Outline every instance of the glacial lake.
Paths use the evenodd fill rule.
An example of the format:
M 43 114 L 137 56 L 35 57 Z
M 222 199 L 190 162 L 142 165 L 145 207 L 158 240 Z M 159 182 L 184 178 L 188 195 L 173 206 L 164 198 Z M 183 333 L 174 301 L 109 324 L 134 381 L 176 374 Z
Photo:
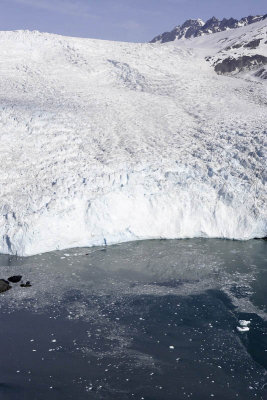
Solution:
M 177 400 L 184 399 L 205 400 L 209 399 L 232 400 L 267 399 L 267 242 L 263 240 L 253 240 L 245 242 L 209 239 L 190 239 L 186 240 L 159 240 L 128 243 L 107 247 L 73 249 L 53 252 L 25 258 L 4 255 L 0 256 L 0 278 L 5 279 L 13 275 L 22 275 L 24 282 L 29 280 L 33 287 L 23 288 L 17 283 L 7 292 L 0 294 L 0 400 L 7 400 L 126 400 L 130 399 L 147 400 Z

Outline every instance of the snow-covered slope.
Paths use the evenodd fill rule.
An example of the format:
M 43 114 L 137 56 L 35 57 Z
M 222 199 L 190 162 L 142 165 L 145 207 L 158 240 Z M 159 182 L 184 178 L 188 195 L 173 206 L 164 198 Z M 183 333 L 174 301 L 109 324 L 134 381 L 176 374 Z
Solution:
M 258 23 L 252 24 L 241 29 L 233 30 L 203 37 L 196 38 L 190 41 L 192 43 L 186 45 L 186 47 L 190 46 L 201 51 L 205 49 L 207 55 L 206 59 L 214 68 L 218 74 L 226 74 L 233 75 L 240 74 L 244 77 L 267 79 L 267 19 L 266 19 Z
M 244 239 L 266 236 L 267 232 L 264 143 L 266 131 L 266 81 L 253 81 L 217 75 L 206 60 L 207 50 L 204 44 L 181 46 L 177 42 L 164 44 L 133 44 L 64 37 L 36 32 L 0 32 L 0 138 L 1 142 L 0 207 L 0 252 L 27 255 L 61 248 L 115 243 L 129 240 L 153 238 L 178 238 L 199 236 Z
M 179 26 L 172 31 L 158 36 L 150 43 L 163 43 L 171 41 L 179 41 L 179 46 L 191 47 L 195 48 L 206 49 L 206 60 L 210 62 L 218 74 L 231 74 L 233 75 L 241 73 L 251 71 L 250 77 L 255 76 L 262 79 L 267 79 L 267 15 L 261 16 L 242 18 L 240 21 L 232 19 L 220 21 L 213 17 L 205 24 L 200 20 L 188 20 L 180 28 Z M 240 26 L 247 27 L 240 30 Z

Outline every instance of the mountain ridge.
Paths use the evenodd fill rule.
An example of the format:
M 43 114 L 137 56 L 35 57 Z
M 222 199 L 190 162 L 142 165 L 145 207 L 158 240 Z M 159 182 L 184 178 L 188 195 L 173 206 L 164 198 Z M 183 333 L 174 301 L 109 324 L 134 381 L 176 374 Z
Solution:
M 176 26 L 173 30 L 158 35 L 151 40 L 150 43 L 164 43 L 176 40 L 184 39 L 188 39 L 204 35 L 209 34 L 220 32 L 231 29 L 235 29 L 255 23 L 263 20 L 267 18 L 267 14 L 263 14 L 265 15 L 260 15 L 244 17 L 239 20 L 232 18 L 224 18 L 221 20 L 213 16 L 205 22 L 201 19 L 188 19 L 181 25 Z

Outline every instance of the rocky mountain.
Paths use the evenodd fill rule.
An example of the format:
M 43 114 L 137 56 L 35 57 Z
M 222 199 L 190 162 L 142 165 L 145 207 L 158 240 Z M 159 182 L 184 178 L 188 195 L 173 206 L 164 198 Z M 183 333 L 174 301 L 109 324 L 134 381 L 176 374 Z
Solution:
M 177 27 L 172 31 L 159 36 L 151 42 L 158 44 L 170 41 L 175 41 L 177 46 L 194 48 L 202 52 L 205 58 L 219 75 L 243 75 L 248 79 L 267 79 L 267 15 L 261 16 L 243 18 L 239 21 L 234 19 L 224 19 L 220 21 L 214 17 L 209 20 L 205 23 L 200 20 L 187 20 L 181 27 Z M 208 51 L 203 53 L 203 49 Z
M 264 15 L 250 16 L 243 18 L 239 20 L 232 18 L 220 20 L 215 17 L 210 18 L 206 23 L 200 19 L 190 19 L 180 26 L 176 26 L 172 31 L 161 34 L 152 39 L 150 43 L 163 43 L 176 40 L 183 39 L 187 39 L 196 37 L 208 34 L 220 32 L 245 26 L 261 21 L 267 18 L 267 14 Z

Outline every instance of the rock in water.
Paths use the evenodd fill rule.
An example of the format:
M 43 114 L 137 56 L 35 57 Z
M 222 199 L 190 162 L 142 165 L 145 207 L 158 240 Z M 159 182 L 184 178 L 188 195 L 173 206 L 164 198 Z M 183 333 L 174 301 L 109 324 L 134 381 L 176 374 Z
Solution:
M 8 278 L 8 281 L 13 283 L 17 283 L 21 281 L 22 277 L 23 276 L 18 275 L 16 276 L 12 276 Z
M 12 288 L 9 283 L 9 282 L 3 279 L 1 279 L 0 282 L 0 293 L 5 292 Z

